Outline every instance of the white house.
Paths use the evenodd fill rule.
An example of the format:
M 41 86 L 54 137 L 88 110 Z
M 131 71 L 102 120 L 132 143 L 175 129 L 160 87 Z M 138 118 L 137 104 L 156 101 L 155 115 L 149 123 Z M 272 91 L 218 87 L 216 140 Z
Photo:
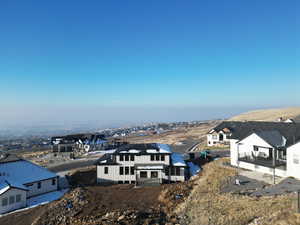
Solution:
M 286 177 L 291 176 L 300 179 L 300 123 L 272 122 L 224 122 L 223 126 L 227 126 L 231 130 L 230 143 L 231 165 L 272 175 Z
M 31 197 L 36 196 L 50 192 L 58 190 L 58 178 L 56 174 L 51 172 L 44 168 L 26 160 L 18 158 L 14 155 L 5 153 L 1 153 L 0 156 L 0 214 L 2 214 L 14 210 L 25 207 L 26 205 L 26 200 Z
M 176 182 L 185 180 L 185 170 L 187 166 L 181 155 L 176 153 L 173 153 L 168 145 L 154 143 L 156 144 L 130 144 L 119 147 L 113 154 L 106 154 L 97 161 L 97 183 L 123 183 L 127 184 L 132 183 L 142 184 L 161 183 Z

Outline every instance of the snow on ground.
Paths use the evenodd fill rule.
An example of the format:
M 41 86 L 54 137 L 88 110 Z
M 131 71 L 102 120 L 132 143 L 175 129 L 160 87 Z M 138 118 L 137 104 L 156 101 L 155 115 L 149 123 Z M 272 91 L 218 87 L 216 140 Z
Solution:
M 189 162 L 188 161 L 189 171 L 192 177 L 193 176 L 194 176 L 198 174 L 201 170 L 201 168 L 197 165 L 193 164 L 195 163 Z
M 33 207 L 44 204 L 60 199 L 68 190 L 69 189 L 64 189 L 64 190 L 52 192 L 38 196 L 34 197 L 28 199 L 27 202 L 28 207 Z
M 69 191 L 69 189 L 64 189 L 64 190 L 52 192 L 38 196 L 27 199 L 27 207 L 4 214 L 0 215 L 0 217 L 6 216 L 11 214 L 27 210 L 38 206 L 47 204 L 51 202 L 59 199 L 64 196 L 65 193 Z

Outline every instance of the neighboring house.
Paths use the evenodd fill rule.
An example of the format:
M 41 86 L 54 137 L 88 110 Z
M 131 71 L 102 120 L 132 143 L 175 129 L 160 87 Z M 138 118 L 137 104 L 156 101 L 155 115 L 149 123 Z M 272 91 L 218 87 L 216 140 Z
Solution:
M 272 175 L 286 177 L 291 176 L 300 179 L 300 123 L 272 122 L 225 122 L 221 125 L 227 127 L 231 130 L 230 143 L 231 165 Z
M 76 135 L 71 135 L 52 137 L 51 141 L 53 150 L 53 152 L 71 152 L 82 151 L 87 152 L 91 151 L 104 150 L 107 146 L 108 143 L 104 135 L 98 134 L 74 134 Z
M 172 152 L 170 146 L 163 144 L 154 143 L 152 144 L 130 144 L 119 147 L 114 153 L 105 155 L 98 160 L 96 164 L 97 166 L 97 183 L 112 183 L 127 184 L 131 183 L 139 185 L 139 184 L 164 183 L 183 181 L 185 180 L 186 169 L 187 165 L 180 154 Z
M 14 155 L 5 153 L 1 153 L 0 156 L 0 214 L 2 214 L 14 210 L 25 207 L 26 205 L 26 200 L 31 197 L 40 195 L 58 190 L 58 178 L 56 174 L 51 172 L 44 168 L 28 161 L 17 157 Z
M 222 123 L 213 129 L 209 131 L 209 132 L 207 135 L 207 146 L 212 146 L 229 145 L 230 143 L 230 139 L 231 131 L 230 127 L 224 126 L 226 125 L 224 122 Z

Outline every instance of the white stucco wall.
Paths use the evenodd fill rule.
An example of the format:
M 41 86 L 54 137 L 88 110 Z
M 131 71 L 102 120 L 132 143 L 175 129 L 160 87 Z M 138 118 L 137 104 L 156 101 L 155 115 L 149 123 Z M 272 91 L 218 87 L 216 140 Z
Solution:
M 288 176 L 291 176 L 300 179 L 300 143 L 298 143 L 292 146 L 287 149 L 287 172 Z
M 6 213 L 14 210 L 26 207 L 26 192 L 27 191 L 18 189 L 12 188 L 5 192 L 4 194 L 0 195 L 0 214 Z M 10 196 L 14 196 L 15 199 L 17 194 L 18 195 L 19 193 L 21 196 L 21 202 L 17 203 L 16 202 L 13 204 L 9 204 L 9 198 Z M 5 198 L 7 198 L 8 202 L 8 205 L 6 206 L 2 206 L 2 200 Z
M 27 194 L 27 196 L 28 198 L 34 196 L 50 192 L 55 191 L 58 189 L 58 180 L 57 178 L 53 178 L 56 180 L 55 185 L 52 185 L 52 179 L 41 181 L 41 187 L 39 190 L 38 186 L 38 182 L 33 183 L 31 184 L 27 184 L 25 185 L 28 189 L 29 190 Z
M 264 166 L 257 165 L 250 163 L 243 162 L 239 162 L 239 167 L 242 168 L 263 173 L 271 175 L 273 175 L 274 171 L 273 168 L 264 167 Z M 287 173 L 287 171 L 279 169 L 275 169 L 275 175 L 277 176 L 284 177 L 288 176 Z

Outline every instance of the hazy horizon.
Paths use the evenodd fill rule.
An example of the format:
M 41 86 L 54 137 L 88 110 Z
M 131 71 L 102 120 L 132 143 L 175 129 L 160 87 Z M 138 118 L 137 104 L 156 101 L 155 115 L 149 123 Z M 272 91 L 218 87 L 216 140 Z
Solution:
M 273 108 L 299 105 L 300 62 L 299 1 L 281 2 L 255 0 L 251 1 L 193 1 L 185 2 L 176 0 L 154 1 L 91 1 L 87 2 L 51 1 L 45 2 L 30 0 L 28 1 L 5 1 L 0 3 L 0 129 L 44 126 L 55 127 L 98 126 L 107 127 L 148 122 L 160 122 L 202 120 L 230 117 L 239 113 L 262 108 Z

